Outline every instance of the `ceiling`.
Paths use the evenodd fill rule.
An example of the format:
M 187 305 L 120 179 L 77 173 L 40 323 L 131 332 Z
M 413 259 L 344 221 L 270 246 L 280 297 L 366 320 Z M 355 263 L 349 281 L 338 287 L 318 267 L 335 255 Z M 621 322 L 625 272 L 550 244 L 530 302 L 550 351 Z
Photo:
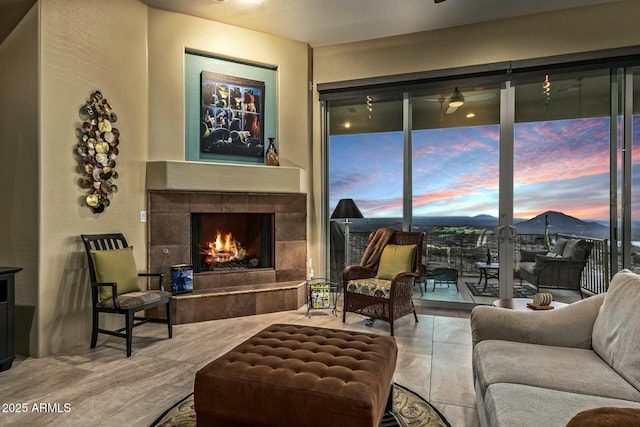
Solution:
M 378 38 L 444 28 L 582 6 L 613 2 L 618 0 L 448 0 L 437 4 L 432 0 L 223 0 L 140 0 L 151 6 L 183 13 L 309 43 L 313 47 Z
M 557 10 L 612 2 L 620 0 L 450 0 L 437 4 L 429 0 L 224 0 L 139 0 L 154 7 L 178 12 L 309 43 L 313 47 L 378 38 L 463 25 Z M 37 0 L 0 0 L 0 43 L 6 37 Z
M 36 2 L 36 0 L 0 0 L 0 43 L 5 39 Z

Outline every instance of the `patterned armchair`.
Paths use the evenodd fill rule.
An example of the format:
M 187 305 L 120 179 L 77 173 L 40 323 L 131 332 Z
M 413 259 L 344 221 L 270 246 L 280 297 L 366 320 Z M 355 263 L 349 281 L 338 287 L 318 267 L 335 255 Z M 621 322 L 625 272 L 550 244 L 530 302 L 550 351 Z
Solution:
M 394 321 L 413 312 L 416 323 L 418 319 L 412 299 L 414 282 L 421 274 L 422 247 L 424 234 L 420 232 L 402 232 L 387 228 L 383 228 L 371 233 L 369 237 L 369 243 L 362 258 L 360 265 L 347 266 L 343 272 L 344 305 L 343 312 L 343 322 L 346 321 L 346 312 L 352 312 L 388 322 L 390 326 L 390 335 L 394 335 Z

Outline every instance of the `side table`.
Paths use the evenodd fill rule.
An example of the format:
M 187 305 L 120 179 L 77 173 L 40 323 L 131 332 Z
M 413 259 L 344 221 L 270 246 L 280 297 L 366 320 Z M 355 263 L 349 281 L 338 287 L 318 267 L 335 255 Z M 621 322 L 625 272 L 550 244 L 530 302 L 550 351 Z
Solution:
M 502 308 L 511 309 L 519 311 L 536 311 L 526 306 L 528 303 L 532 303 L 533 300 L 530 298 L 506 298 L 504 299 L 498 299 L 493 302 L 493 306 Z M 551 306 L 555 308 L 560 308 L 565 306 L 569 304 L 556 301 L 552 301 Z
M 484 283 L 483 292 L 485 291 L 488 283 L 488 279 L 495 278 L 497 279 L 499 276 L 499 263 L 492 263 L 488 264 L 485 262 L 476 262 L 476 265 L 480 272 L 480 276 L 478 284 L 480 284 L 484 277 Z
M 14 327 L 15 317 L 15 281 L 14 277 L 16 273 L 22 270 L 22 268 L 10 267 L 0 267 L 0 371 L 8 370 L 12 365 L 15 355 L 15 331 Z
M 306 315 L 310 317 L 310 310 L 327 309 L 332 309 L 332 313 L 337 317 L 337 304 L 341 291 L 341 284 L 336 283 L 324 278 L 319 278 L 315 279 L 311 279 L 306 281 L 307 293 L 307 311 Z

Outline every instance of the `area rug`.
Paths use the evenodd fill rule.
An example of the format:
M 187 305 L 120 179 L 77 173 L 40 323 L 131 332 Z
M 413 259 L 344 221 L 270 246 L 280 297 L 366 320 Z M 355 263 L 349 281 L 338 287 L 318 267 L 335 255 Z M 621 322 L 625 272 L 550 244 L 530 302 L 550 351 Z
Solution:
M 384 414 L 380 427 L 452 427 L 439 411 L 419 395 L 400 385 L 393 384 L 393 410 Z M 196 427 L 196 420 L 193 399 L 193 394 L 189 394 L 170 408 L 151 424 L 151 427 Z
M 499 293 L 499 284 L 496 282 L 489 282 L 484 292 L 483 293 L 484 282 L 480 283 L 474 282 L 465 282 L 465 284 L 469 290 L 474 296 L 493 297 L 498 297 Z M 537 292 L 536 289 L 531 286 L 525 284 L 521 285 L 514 283 L 513 292 L 513 297 L 518 298 L 530 298 Z

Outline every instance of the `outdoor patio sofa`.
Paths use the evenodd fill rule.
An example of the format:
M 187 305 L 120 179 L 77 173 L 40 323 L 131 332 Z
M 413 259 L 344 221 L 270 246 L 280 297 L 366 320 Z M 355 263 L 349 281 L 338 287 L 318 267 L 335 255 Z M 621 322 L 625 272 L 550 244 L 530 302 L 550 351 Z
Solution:
M 571 425 L 596 425 L 605 415 L 610 425 L 640 425 L 640 310 L 640 276 L 623 269 L 613 277 L 608 292 L 581 300 L 565 307 L 547 311 L 518 311 L 487 306 L 476 306 L 471 313 L 473 352 L 473 370 L 478 412 L 482 426 L 564 426 L 571 421 Z M 631 417 L 632 421 L 623 421 L 623 417 Z
M 582 297 L 581 276 L 587 263 L 593 247 L 593 241 L 582 239 L 563 238 L 559 237 L 551 251 L 547 252 L 532 252 L 520 249 L 520 263 L 519 261 L 521 284 L 523 279 L 534 285 L 537 289 L 542 288 L 555 288 L 579 290 Z

